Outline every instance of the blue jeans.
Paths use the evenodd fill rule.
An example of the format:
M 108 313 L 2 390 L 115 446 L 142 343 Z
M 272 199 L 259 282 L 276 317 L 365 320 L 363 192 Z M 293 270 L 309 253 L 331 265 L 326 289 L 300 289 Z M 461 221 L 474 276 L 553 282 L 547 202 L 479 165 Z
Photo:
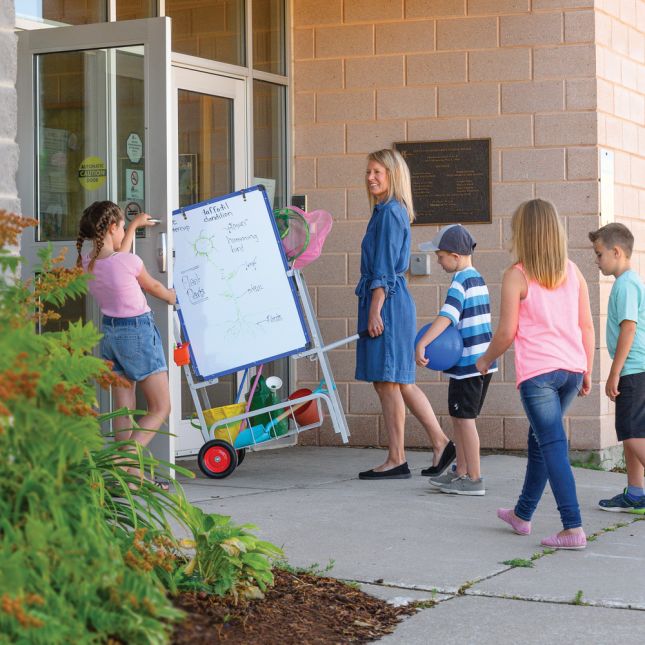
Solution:
M 522 403 L 530 424 L 528 443 L 528 459 L 524 485 L 514 513 L 523 520 L 530 521 L 536 509 L 548 480 L 555 498 L 564 529 L 578 528 L 582 525 L 575 483 L 568 456 L 568 445 L 563 423 L 563 415 L 581 388 L 582 374 L 561 370 L 557 370 L 526 380 L 520 384 L 520 392 Z

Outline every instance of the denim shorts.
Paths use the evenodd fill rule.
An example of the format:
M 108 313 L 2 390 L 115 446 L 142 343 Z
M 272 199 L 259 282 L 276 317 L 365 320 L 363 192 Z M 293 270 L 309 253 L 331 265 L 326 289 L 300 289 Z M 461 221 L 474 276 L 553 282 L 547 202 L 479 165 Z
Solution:
M 615 424 L 618 440 L 623 441 L 627 439 L 645 439 L 645 371 L 620 377 L 618 385 L 619 395 L 616 399 L 615 416 Z
M 142 381 L 152 374 L 168 370 L 160 334 L 156 326 L 151 312 L 134 317 L 120 318 L 103 316 L 102 325 L 103 338 L 101 342 L 101 350 L 102 358 L 113 362 L 113 371 L 135 382 Z

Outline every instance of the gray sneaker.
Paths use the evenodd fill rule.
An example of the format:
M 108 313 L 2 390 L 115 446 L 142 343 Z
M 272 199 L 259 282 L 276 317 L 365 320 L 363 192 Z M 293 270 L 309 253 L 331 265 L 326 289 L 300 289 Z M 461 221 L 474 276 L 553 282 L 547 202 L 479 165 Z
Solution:
M 483 477 L 477 480 L 471 480 L 468 474 L 454 479 L 450 482 L 440 487 L 440 492 L 460 495 L 481 496 L 486 495 Z
M 459 476 L 455 473 L 456 467 L 454 464 L 453 466 L 444 472 L 444 474 L 430 478 L 429 481 L 430 486 L 437 488 L 441 488 L 441 487 L 451 483 L 455 479 Z

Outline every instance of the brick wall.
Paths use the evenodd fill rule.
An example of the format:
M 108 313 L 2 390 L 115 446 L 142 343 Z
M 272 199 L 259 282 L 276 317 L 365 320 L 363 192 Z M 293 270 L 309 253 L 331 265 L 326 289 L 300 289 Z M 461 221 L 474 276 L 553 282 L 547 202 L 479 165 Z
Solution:
M 19 201 L 17 197 L 16 176 L 18 165 L 18 148 L 15 142 L 17 125 L 17 110 L 15 85 L 16 73 L 16 40 L 13 30 L 15 22 L 13 3 L 3 1 L 0 5 L 0 208 L 16 212 L 20 211 Z
M 569 229 L 571 255 L 589 280 L 594 311 L 599 319 L 600 285 L 586 233 L 598 226 L 598 135 L 595 29 L 597 17 L 591 0 L 293 0 L 294 139 L 294 192 L 308 194 L 311 207 L 321 207 L 333 212 L 335 224 L 323 258 L 306 271 L 325 339 L 331 341 L 355 330 L 356 301 L 352 291 L 358 277 L 361 238 L 370 216 L 363 181 L 366 153 L 399 141 L 486 137 L 492 138 L 493 220 L 491 224 L 469 226 L 478 242 L 475 262 L 490 286 L 496 325 L 501 277 L 510 259 L 505 249 L 512 212 L 521 201 L 538 196 L 555 201 Z M 514 385 L 513 353 L 508 351 L 491 386 L 479 427 L 483 447 L 517 449 L 526 446 L 526 423 Z M 350 425 L 353 445 L 386 445 L 387 438 L 373 386 L 353 380 L 354 347 L 332 352 L 331 361 Z M 598 448 L 611 442 L 599 415 L 607 413 L 607 402 L 598 385 L 600 370 L 596 368 L 594 394 L 573 404 L 568 424 L 573 446 Z M 432 276 L 411 279 L 411 288 L 417 303 L 419 326 L 435 315 L 450 281 L 433 260 Z M 432 371 L 418 370 L 418 379 L 448 432 L 447 382 Z M 427 438 L 414 418 L 408 417 L 407 445 L 427 446 Z M 318 433 L 304 433 L 300 440 L 318 443 L 338 442 L 327 428 Z M 413 226 L 413 246 L 435 234 L 437 227 Z M 299 384 L 318 380 L 316 366 L 300 365 Z M 642 115 L 642 84 L 639 97 L 634 88 L 627 103 Z M 642 53 L 642 41 L 633 34 L 633 51 Z
M 597 53 L 598 143 L 603 148 L 613 150 L 615 159 L 615 219 L 631 228 L 635 238 L 635 251 L 633 257 L 633 268 L 645 276 L 645 175 L 645 3 L 641 0 L 623 0 L 619 2 L 596 0 L 595 28 Z M 600 416 L 586 432 L 592 434 L 587 439 L 607 445 L 615 441 L 613 426 L 614 404 L 603 397 Z M 600 358 L 601 380 L 606 379 L 611 363 L 607 353 L 605 340 L 606 302 L 614 279 L 600 276 Z

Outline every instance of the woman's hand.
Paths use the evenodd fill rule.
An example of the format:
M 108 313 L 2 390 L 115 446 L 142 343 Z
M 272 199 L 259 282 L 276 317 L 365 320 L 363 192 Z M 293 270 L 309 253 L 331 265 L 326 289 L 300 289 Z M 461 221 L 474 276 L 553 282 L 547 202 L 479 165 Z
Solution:
M 583 374 L 583 379 L 581 388 L 579 392 L 578 396 L 582 397 L 586 396 L 590 393 L 592 385 L 591 379 L 591 375 L 588 371 Z
M 369 335 L 373 338 L 379 336 L 383 333 L 384 329 L 384 325 L 383 321 L 379 312 L 373 312 L 371 310 L 368 319 L 368 325 L 367 327 Z

